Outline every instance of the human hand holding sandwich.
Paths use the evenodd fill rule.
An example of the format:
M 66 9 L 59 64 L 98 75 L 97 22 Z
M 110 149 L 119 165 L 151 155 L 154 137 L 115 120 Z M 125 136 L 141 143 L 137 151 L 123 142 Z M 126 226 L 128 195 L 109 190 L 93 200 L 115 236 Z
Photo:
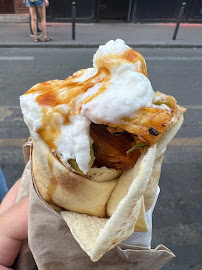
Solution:
M 0 270 L 9 269 L 7 267 L 11 266 L 14 262 L 20 250 L 23 239 L 27 239 L 28 231 L 28 212 L 29 198 L 27 197 L 22 200 L 19 203 L 15 204 L 19 188 L 21 182 L 20 178 L 10 190 L 2 202 L 0 206 Z

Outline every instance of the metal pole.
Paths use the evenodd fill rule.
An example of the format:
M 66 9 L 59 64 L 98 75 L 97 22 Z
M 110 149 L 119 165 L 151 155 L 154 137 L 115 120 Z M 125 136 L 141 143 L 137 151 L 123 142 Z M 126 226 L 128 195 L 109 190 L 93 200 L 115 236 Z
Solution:
M 72 39 L 75 40 L 75 28 L 76 14 L 76 2 L 72 2 Z
M 178 32 L 179 26 L 181 22 L 184 12 L 186 4 L 187 3 L 183 2 L 181 7 L 180 10 L 176 25 L 175 30 L 173 36 L 173 38 L 171 39 L 175 40 Z

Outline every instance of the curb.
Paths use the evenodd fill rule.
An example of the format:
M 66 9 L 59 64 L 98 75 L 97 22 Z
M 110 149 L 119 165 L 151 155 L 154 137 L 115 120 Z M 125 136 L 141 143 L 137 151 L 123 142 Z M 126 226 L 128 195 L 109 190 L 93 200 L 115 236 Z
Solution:
M 27 14 L 0 14 L 0 23 L 29 23 L 29 13 L 25 13 Z
M 37 44 L 31 43 L 23 44 L 25 43 L 0 43 L 0 48 L 98 48 L 102 43 L 103 42 L 97 43 L 88 43 L 74 42 L 71 42 L 67 43 L 41 43 Z M 181 43 L 165 42 L 153 43 L 155 42 L 145 43 L 133 43 L 127 42 L 127 45 L 131 47 L 138 48 L 202 48 L 202 43 Z

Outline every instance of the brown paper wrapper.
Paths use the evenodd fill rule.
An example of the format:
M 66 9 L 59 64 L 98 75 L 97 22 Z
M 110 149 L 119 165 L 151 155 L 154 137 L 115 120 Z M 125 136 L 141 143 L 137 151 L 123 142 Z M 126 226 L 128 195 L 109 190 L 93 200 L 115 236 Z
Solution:
M 22 180 L 17 200 L 17 202 L 28 195 L 30 199 L 29 208 L 28 231 L 28 242 L 24 241 L 20 252 L 15 264 L 14 269 L 19 270 L 33 270 L 37 269 L 42 270 L 50 269 L 59 270 L 69 269 L 84 270 L 94 269 L 97 270 L 131 270 L 144 270 L 142 269 L 158 270 L 175 256 L 169 249 L 162 245 L 160 245 L 153 249 L 123 244 L 121 244 L 109 251 L 97 262 L 92 262 L 89 257 L 81 248 L 72 235 L 67 225 L 60 214 L 53 210 L 47 203 L 43 201 L 38 192 L 32 176 L 30 157 L 31 142 L 29 142 L 23 146 L 23 150 L 26 163 L 26 166 L 22 176 Z

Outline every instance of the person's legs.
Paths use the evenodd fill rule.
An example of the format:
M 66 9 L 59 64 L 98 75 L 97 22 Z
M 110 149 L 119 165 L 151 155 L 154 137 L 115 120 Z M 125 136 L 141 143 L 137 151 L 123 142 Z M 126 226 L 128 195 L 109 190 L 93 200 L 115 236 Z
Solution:
M 39 27 L 39 18 L 38 9 L 37 11 L 37 33 L 40 34 L 42 32 L 40 28 Z M 33 33 L 31 25 L 31 15 L 29 15 L 29 19 L 30 33 L 31 36 L 34 36 Z
M 31 23 L 32 31 L 34 35 L 34 39 L 36 40 L 38 39 L 37 32 L 37 18 L 36 7 L 30 6 L 29 9 L 31 17 Z
M 41 5 L 43 6 L 38 7 L 39 17 L 40 15 L 41 26 L 42 34 L 44 39 L 48 38 L 47 37 L 46 30 L 46 10 L 45 5 Z

